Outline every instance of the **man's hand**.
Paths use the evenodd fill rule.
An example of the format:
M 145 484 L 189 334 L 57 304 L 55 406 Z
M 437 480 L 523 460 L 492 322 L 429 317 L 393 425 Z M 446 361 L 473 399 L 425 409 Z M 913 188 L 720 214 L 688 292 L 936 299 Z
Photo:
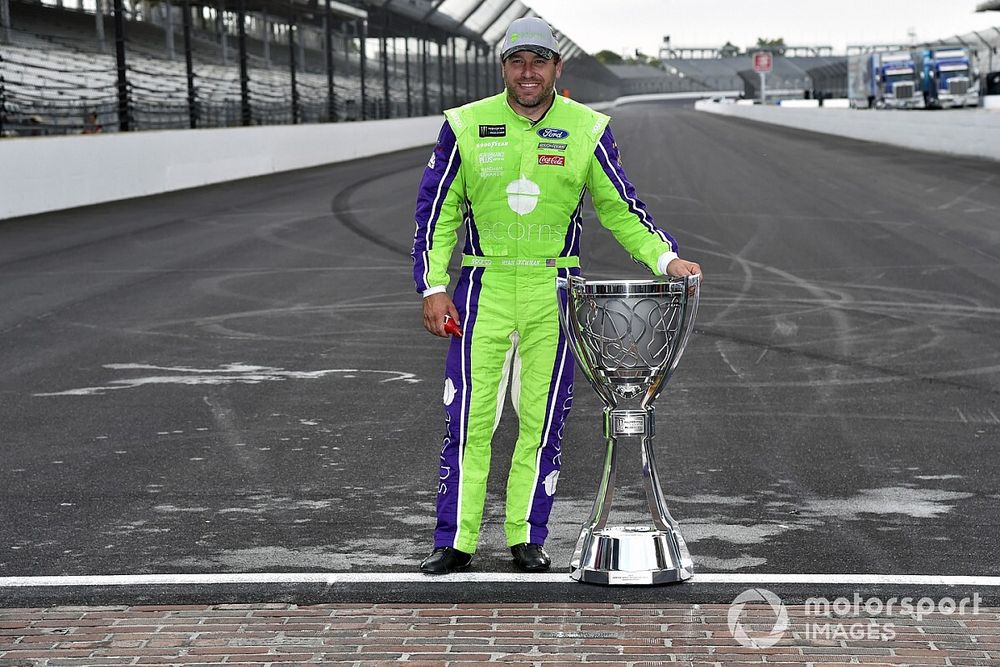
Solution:
M 423 318 L 425 328 L 434 335 L 447 338 L 448 334 L 444 331 L 445 317 L 448 316 L 454 321 L 456 325 L 461 326 L 456 307 L 447 293 L 441 292 L 423 298 Z
M 668 275 L 674 277 L 682 277 L 703 274 L 699 264 L 679 258 L 674 258 L 667 266 L 666 270 Z

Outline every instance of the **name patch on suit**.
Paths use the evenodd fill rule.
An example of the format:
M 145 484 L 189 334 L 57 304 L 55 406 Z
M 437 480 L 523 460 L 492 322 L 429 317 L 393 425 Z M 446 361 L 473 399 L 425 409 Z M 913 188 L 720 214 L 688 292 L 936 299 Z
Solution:
M 506 124 L 501 125 L 479 125 L 479 137 L 502 137 L 506 136 Z
M 565 165 L 565 156 L 559 155 L 554 155 L 544 154 L 538 156 L 538 165 L 548 165 L 564 167 Z

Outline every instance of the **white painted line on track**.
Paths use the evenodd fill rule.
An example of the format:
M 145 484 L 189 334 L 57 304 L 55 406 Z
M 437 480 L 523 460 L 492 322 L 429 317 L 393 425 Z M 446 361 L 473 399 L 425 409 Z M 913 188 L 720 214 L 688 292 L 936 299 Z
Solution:
M 434 584 L 475 583 L 575 583 L 567 573 L 522 574 L 518 573 L 457 573 L 448 575 L 432 576 L 416 573 L 374 572 L 370 573 L 241 573 L 53 576 L 0 577 L 0 588 L 128 586 L 163 585 L 204 586 L 243 584 L 324 584 L 330 586 L 341 584 L 383 584 L 406 583 Z M 776 584 L 896 585 L 1000 587 L 1000 576 L 889 575 L 883 574 L 762 574 L 743 573 L 737 574 L 717 573 L 713 574 L 696 574 L 687 584 L 727 585 Z

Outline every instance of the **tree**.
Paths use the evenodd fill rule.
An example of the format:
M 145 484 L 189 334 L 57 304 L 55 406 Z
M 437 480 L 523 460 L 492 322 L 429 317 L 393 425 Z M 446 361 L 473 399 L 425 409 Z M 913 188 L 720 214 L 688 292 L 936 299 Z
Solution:
M 624 64 L 624 61 L 621 56 L 614 52 L 609 50 L 602 50 L 594 54 L 594 58 L 599 62 L 606 65 L 617 65 Z
M 786 49 L 786 45 L 783 38 L 768 39 L 768 38 L 761 37 L 757 39 L 756 49 L 759 50 L 769 51 L 775 55 L 783 55 Z

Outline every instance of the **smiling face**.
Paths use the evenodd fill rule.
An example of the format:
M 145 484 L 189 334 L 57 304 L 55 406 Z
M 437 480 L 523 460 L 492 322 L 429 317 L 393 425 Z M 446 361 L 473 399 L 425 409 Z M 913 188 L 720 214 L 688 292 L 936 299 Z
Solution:
M 562 70 L 562 62 L 557 58 L 547 59 L 529 50 L 523 50 L 514 53 L 502 62 L 503 76 L 511 107 L 518 113 L 533 119 L 541 118 L 554 94 L 554 85 Z

